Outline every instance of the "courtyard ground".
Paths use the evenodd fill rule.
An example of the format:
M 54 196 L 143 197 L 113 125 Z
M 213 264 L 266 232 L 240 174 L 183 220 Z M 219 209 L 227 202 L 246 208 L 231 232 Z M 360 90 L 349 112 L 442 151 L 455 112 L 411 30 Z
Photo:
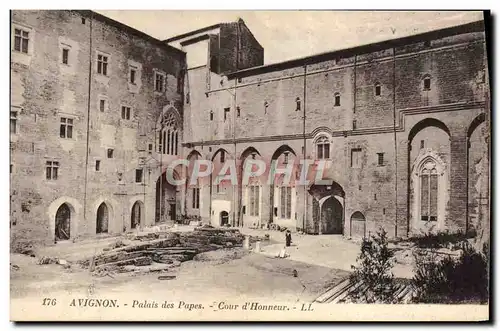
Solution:
M 11 300 L 20 304 L 25 300 L 39 300 L 43 297 L 72 296 L 103 296 L 135 293 L 145 297 L 152 297 L 160 295 L 171 300 L 181 300 L 187 298 L 195 298 L 202 301 L 223 300 L 268 300 L 290 302 L 310 302 L 348 276 L 359 252 L 359 243 L 336 235 L 325 235 L 317 236 L 296 234 L 292 235 L 292 246 L 287 248 L 288 258 L 275 258 L 284 246 L 285 236 L 283 232 L 266 230 L 240 229 L 243 234 L 262 237 L 268 233 L 270 240 L 261 242 L 261 252 L 254 252 L 255 243 L 252 244 L 252 251 L 247 251 L 242 248 L 235 248 L 211 252 L 208 261 L 195 260 L 184 262 L 179 266 L 166 272 L 140 275 L 118 274 L 111 276 L 98 277 L 92 276 L 88 270 L 80 268 L 75 262 L 98 253 L 115 241 L 117 237 L 90 239 L 74 243 L 69 241 L 36 250 L 36 258 L 18 254 L 11 254 L 11 263 L 18 267 L 11 270 Z M 41 256 L 55 257 L 69 261 L 73 266 L 67 269 L 57 264 L 40 265 L 36 263 Z M 411 277 L 411 268 L 406 265 L 396 265 L 394 272 L 397 277 Z M 168 280 L 159 280 L 158 275 L 170 275 L 176 278 Z M 174 231 L 192 231 L 191 227 L 182 227 Z M 294 269 L 298 276 L 294 278 Z

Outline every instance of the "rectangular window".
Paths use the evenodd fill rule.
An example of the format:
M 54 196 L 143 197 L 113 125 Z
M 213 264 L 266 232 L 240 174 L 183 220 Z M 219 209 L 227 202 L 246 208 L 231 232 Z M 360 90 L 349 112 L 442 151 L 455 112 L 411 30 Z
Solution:
M 100 160 L 96 160 L 95 165 L 95 171 L 100 171 L 100 162 L 101 162 Z
M 281 187 L 280 191 L 281 201 L 280 210 L 281 208 L 281 218 L 286 219 L 291 219 L 291 187 Z
M 351 167 L 354 168 L 361 168 L 361 162 L 362 150 L 359 148 L 355 148 L 351 149 Z
M 136 83 L 136 69 L 131 68 L 130 71 L 130 83 L 135 85 Z
M 106 108 L 106 100 L 104 99 L 100 99 L 99 102 L 99 108 L 101 112 L 104 112 Z
M 354 130 L 358 129 L 357 128 L 357 121 L 355 120 L 354 119 L 352 123 L 353 129 Z
M 155 91 L 159 92 L 163 92 L 164 90 L 164 81 L 165 77 L 163 74 L 156 72 L 155 75 Z
M 129 120 L 130 120 L 130 118 L 131 108 L 126 106 L 122 106 L 121 113 L 121 115 L 122 119 Z
M 384 153 L 377 153 L 378 159 L 378 165 L 380 166 L 384 165 Z
M 323 146 L 322 144 L 318 144 L 317 147 L 317 158 L 319 159 L 323 159 Z
M 107 76 L 108 72 L 108 56 L 102 55 L 103 54 L 98 54 L 97 59 L 97 73 L 102 75 Z
M 258 186 L 251 186 L 249 187 L 250 209 L 250 216 L 259 216 L 259 211 L 260 191 L 260 187 Z
M 142 183 L 143 179 L 143 169 L 136 169 L 135 176 L 135 182 L 138 183 Z
M 335 97 L 334 101 L 335 100 L 334 106 L 340 106 L 340 94 L 336 94 Z
M 424 90 L 430 90 L 431 88 L 431 79 L 428 77 L 427 76 L 424 80 Z
M 69 49 L 67 48 L 63 48 L 62 51 L 62 63 L 65 64 L 69 64 Z
M 422 140 L 420 142 L 420 149 L 423 149 L 425 146 L 425 142 L 426 141 Z
M 16 134 L 17 132 L 17 118 L 18 112 L 16 111 L 11 111 L 10 114 L 10 130 L 11 134 Z
M 330 145 L 329 143 L 319 143 L 321 144 L 317 144 L 317 158 L 320 159 L 329 159 Z
M 381 94 L 381 87 L 378 83 L 375 87 L 375 94 L 376 96 L 380 96 Z
M 114 149 L 107 149 L 107 157 L 109 158 L 113 158 L 114 153 Z
M 71 139 L 72 138 L 73 126 L 73 120 L 74 119 L 61 117 L 60 124 L 60 137 L 63 138 Z
M 29 37 L 29 32 L 21 29 L 19 28 L 15 28 L 14 31 L 15 32 L 14 39 L 14 50 L 20 52 L 27 54 L 28 53 Z
M 230 108 L 224 108 L 224 120 L 225 122 L 227 118 L 227 114 L 230 112 Z
M 46 164 L 46 179 L 49 180 L 57 180 L 58 176 L 58 174 L 59 162 L 55 161 L 47 161 Z
M 193 188 L 192 191 L 192 208 L 195 209 L 199 209 L 200 201 L 200 188 Z

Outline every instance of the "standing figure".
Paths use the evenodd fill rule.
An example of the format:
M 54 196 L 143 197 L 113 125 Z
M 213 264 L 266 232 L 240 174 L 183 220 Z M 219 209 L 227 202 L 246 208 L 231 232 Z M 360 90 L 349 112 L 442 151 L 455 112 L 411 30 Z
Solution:
M 292 239 L 291 238 L 291 232 L 288 230 L 287 229 L 285 237 L 286 241 L 286 247 L 289 247 L 291 244 Z

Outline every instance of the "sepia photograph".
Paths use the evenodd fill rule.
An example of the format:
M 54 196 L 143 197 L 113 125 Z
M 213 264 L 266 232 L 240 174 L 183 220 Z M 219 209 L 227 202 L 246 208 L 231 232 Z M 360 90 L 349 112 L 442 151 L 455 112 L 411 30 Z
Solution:
M 95 10 L 10 10 L 10 321 L 36 321 L 490 321 L 490 289 L 491 141 L 492 133 L 490 87 L 493 38 L 490 11 L 323 11 Z

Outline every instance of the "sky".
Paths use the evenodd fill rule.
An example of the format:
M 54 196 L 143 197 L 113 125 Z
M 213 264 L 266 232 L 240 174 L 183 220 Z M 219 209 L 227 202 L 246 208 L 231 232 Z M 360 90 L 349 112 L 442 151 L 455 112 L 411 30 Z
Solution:
M 269 64 L 340 49 L 401 37 L 484 19 L 482 12 L 450 11 L 350 11 L 212 11 L 132 10 L 99 10 L 100 13 L 162 40 L 180 34 L 218 23 L 235 21 L 241 17 L 264 48 L 264 63 Z

